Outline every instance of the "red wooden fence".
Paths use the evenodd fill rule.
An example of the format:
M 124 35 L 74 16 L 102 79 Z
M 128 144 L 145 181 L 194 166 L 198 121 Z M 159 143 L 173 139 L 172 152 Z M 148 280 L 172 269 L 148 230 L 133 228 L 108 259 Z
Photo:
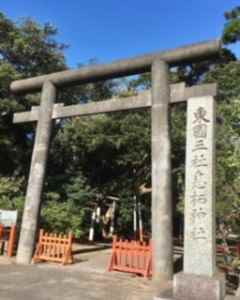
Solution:
M 240 257 L 240 242 L 237 242 L 236 245 L 225 247 L 227 246 L 221 245 L 217 245 L 217 254 L 222 254 L 222 255 L 226 254 L 224 255 L 230 254 L 227 252 L 229 252 L 238 257 Z
M 11 227 L 4 227 L 4 225 L 2 224 L 0 224 L 0 242 L 4 243 L 7 242 L 7 256 L 9 257 L 13 256 L 15 244 L 16 242 L 16 225 L 12 225 Z
M 151 242 L 149 245 L 144 242 L 137 241 L 117 240 L 117 236 L 113 236 L 112 253 L 108 269 L 110 271 L 119 271 L 132 273 L 142 275 L 145 277 L 150 277 L 152 274 L 152 253 Z
M 72 243 L 73 237 L 72 233 L 67 234 L 69 236 L 61 234 L 59 235 L 55 234 L 51 234 L 46 232 L 44 232 L 41 228 L 39 236 L 39 239 L 33 259 L 34 262 L 39 261 L 47 261 L 60 262 L 64 265 L 73 262 L 72 249 Z

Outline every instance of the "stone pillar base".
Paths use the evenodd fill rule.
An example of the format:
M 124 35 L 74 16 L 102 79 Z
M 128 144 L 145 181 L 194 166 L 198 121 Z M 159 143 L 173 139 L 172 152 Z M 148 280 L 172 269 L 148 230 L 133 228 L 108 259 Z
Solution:
M 223 300 L 225 296 L 225 279 L 223 274 L 220 274 L 213 277 L 191 274 L 179 273 L 174 276 L 173 287 L 173 299 L 180 300 Z

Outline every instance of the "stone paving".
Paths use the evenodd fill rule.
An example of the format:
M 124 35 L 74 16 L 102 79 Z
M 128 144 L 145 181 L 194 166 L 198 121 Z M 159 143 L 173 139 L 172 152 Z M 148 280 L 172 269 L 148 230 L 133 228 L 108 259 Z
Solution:
M 90 300 L 98 300 L 102 299 L 107 300 L 113 299 L 120 300 L 144 300 L 153 299 L 151 281 L 143 278 L 121 273 L 113 272 L 110 273 L 106 271 L 107 262 L 109 258 L 110 250 L 100 251 L 78 255 L 74 265 L 64 266 L 56 264 L 43 263 L 27 266 L 16 265 L 13 260 L 0 259 L 0 300 L 26 300 L 30 299 L 39 300 L 75 300 L 79 299 Z

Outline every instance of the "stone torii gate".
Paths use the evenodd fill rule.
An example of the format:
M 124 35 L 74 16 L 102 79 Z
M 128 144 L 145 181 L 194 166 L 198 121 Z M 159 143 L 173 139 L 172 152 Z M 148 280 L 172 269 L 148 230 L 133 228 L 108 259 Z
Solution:
M 17 263 L 27 264 L 31 262 L 34 246 L 41 200 L 41 194 L 44 180 L 52 123 L 52 119 L 88 115 L 141 108 L 151 108 L 152 138 L 152 228 L 153 250 L 153 277 L 158 280 L 168 280 L 172 278 L 173 274 L 172 214 L 171 183 L 171 146 L 170 133 L 169 104 L 184 101 L 190 98 L 205 96 L 214 96 L 216 92 L 216 84 L 210 84 L 188 87 L 184 83 L 169 85 L 169 68 L 186 63 L 208 59 L 216 56 L 221 46 L 220 41 L 215 40 L 166 51 L 114 62 L 110 64 L 86 67 L 75 70 L 68 70 L 32 78 L 15 81 L 11 84 L 11 91 L 15 93 L 42 91 L 40 105 L 28 112 L 16 113 L 14 117 L 14 123 L 37 121 L 37 126 L 25 203 L 19 243 L 17 254 Z M 134 96 L 122 99 L 116 98 L 100 102 L 66 106 L 62 104 L 55 104 L 57 89 L 63 87 L 136 74 L 140 74 L 151 70 L 152 80 L 152 89 Z

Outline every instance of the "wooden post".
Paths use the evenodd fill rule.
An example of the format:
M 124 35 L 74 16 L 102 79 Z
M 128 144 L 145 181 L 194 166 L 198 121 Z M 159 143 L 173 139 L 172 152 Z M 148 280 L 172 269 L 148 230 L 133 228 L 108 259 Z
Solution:
M 16 225 L 12 225 L 10 228 L 8 243 L 7 250 L 7 255 L 8 257 L 12 257 L 13 255 L 16 239 Z
M 101 216 L 101 208 L 99 205 L 96 210 L 96 223 L 99 224 L 100 224 Z
M 34 146 L 32 157 L 29 179 L 27 189 L 24 211 L 17 255 L 17 263 L 28 264 L 31 262 L 35 242 L 35 238 L 37 227 L 41 200 L 41 196 L 43 185 L 46 166 L 52 123 L 52 113 L 56 95 L 56 88 L 50 81 L 46 81 L 43 86 L 42 91 L 41 102 Z
M 112 216 L 110 226 L 110 236 L 112 237 L 114 233 L 115 218 L 116 204 L 116 200 L 113 200 L 112 207 Z
M 89 241 L 92 241 L 90 242 L 94 241 L 94 234 L 96 215 L 96 210 L 94 209 L 93 213 L 92 211 L 91 224 L 89 232 Z
M 133 227 L 134 235 L 134 239 L 137 240 L 137 199 L 135 194 L 133 197 L 133 203 L 134 201 L 133 206 Z
M 153 254 L 153 278 L 158 281 L 161 280 L 171 280 L 173 273 L 172 226 L 172 210 L 171 187 L 171 150 L 169 118 L 170 87 L 168 77 L 168 67 L 166 63 L 162 61 L 155 61 L 152 66 L 152 232 Z
M 138 219 L 139 223 L 139 238 L 142 243 L 143 241 L 143 226 L 142 213 L 142 209 L 140 199 L 138 202 L 138 213 L 139 221 Z

